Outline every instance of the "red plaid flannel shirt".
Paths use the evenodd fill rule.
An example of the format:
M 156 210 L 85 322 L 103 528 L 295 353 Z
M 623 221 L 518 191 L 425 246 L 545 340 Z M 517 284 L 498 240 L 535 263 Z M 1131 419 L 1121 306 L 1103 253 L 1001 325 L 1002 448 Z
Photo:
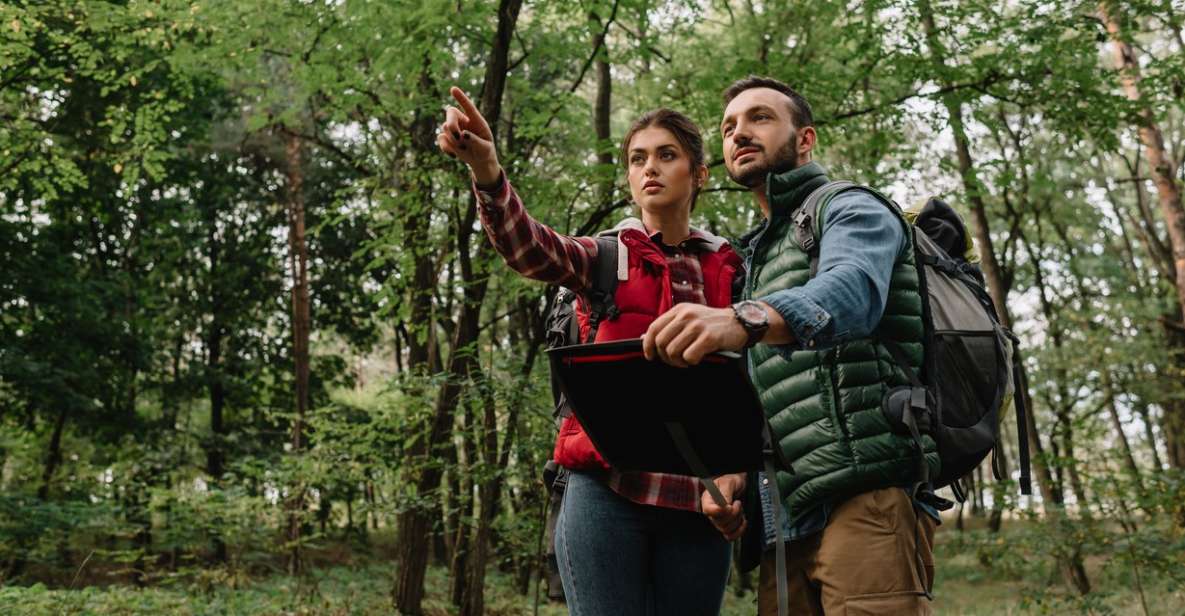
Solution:
M 474 185 L 479 204 L 480 219 L 495 248 L 511 268 L 524 276 L 551 284 L 558 284 L 578 292 L 590 285 L 590 274 L 597 250 L 594 238 L 564 236 L 530 217 L 517 194 L 503 174 L 498 187 L 491 192 L 484 191 Z M 701 485 L 696 477 L 662 473 L 624 472 L 611 469 L 606 484 L 616 493 L 636 503 L 680 510 L 700 511 Z M 664 246 L 659 233 L 650 234 L 651 239 L 664 250 L 668 263 L 674 303 L 689 302 L 705 304 L 703 277 L 698 254 L 708 239 L 700 232 L 692 229 L 691 235 L 677 246 Z

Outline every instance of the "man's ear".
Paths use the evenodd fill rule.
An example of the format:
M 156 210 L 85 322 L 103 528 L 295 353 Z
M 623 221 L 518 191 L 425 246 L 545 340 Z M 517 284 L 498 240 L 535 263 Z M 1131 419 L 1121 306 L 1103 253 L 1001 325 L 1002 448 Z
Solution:
M 817 135 L 813 126 L 808 126 L 798 131 L 797 140 L 797 152 L 800 163 L 811 160 L 811 153 L 816 143 Z

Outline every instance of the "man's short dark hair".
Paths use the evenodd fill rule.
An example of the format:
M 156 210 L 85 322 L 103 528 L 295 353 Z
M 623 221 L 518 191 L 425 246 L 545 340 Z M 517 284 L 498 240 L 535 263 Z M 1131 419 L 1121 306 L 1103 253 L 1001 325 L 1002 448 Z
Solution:
M 790 113 L 796 128 L 801 128 L 813 125 L 813 116 L 811 108 L 807 100 L 787 84 L 778 80 L 766 77 L 751 75 L 734 82 L 724 90 L 723 95 L 724 106 L 727 106 L 736 96 L 747 90 L 757 88 L 768 88 L 785 94 L 790 100 Z

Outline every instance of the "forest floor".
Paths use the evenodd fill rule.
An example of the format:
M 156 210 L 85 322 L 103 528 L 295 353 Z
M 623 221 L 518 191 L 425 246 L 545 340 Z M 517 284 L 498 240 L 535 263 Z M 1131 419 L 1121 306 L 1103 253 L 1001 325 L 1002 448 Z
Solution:
M 302 579 L 283 575 L 232 578 L 213 570 L 205 570 L 185 582 L 138 589 L 122 584 L 74 588 L 52 588 L 42 584 L 0 587 L 0 614 L 11 615 L 216 615 L 333 616 L 390 614 L 391 564 L 376 561 L 318 567 Z M 1185 613 L 1185 590 L 1154 580 L 1144 579 L 1146 611 L 1135 588 L 1102 559 L 1087 560 L 1096 591 L 1086 600 L 1076 597 L 1059 584 L 1046 584 L 1048 574 L 1034 575 L 1039 566 L 1024 576 L 984 567 L 954 530 L 940 530 L 935 544 L 938 570 L 933 607 L 936 615 L 1003 616 L 1038 614 L 1103 614 L 1153 616 L 1179 616 Z M 512 578 L 491 569 L 487 577 L 486 612 L 492 616 L 534 615 L 534 586 L 525 597 L 516 591 Z M 435 566 L 428 571 L 426 613 L 441 616 L 457 613 L 448 598 L 447 570 Z M 737 591 L 734 583 L 727 593 L 722 614 L 729 616 L 750 616 L 756 612 L 753 592 Z M 560 616 L 567 613 L 561 604 L 548 604 L 544 598 L 536 613 L 546 616 Z

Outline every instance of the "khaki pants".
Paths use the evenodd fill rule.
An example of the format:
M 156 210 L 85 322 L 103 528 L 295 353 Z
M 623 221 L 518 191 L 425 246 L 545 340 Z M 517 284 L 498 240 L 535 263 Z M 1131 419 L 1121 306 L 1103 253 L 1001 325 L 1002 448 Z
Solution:
M 786 545 L 790 615 L 856 616 L 927 615 L 932 614 L 930 603 L 922 591 L 931 588 L 934 571 L 932 544 L 936 522 L 922 511 L 916 514 L 905 491 L 899 488 L 888 488 L 865 493 L 849 499 L 833 510 L 829 523 L 821 533 Z M 770 549 L 762 557 L 758 595 L 759 615 L 777 616 L 777 593 L 774 552 Z M 915 532 L 920 544 L 915 558 Z M 919 573 L 919 556 L 924 570 Z

